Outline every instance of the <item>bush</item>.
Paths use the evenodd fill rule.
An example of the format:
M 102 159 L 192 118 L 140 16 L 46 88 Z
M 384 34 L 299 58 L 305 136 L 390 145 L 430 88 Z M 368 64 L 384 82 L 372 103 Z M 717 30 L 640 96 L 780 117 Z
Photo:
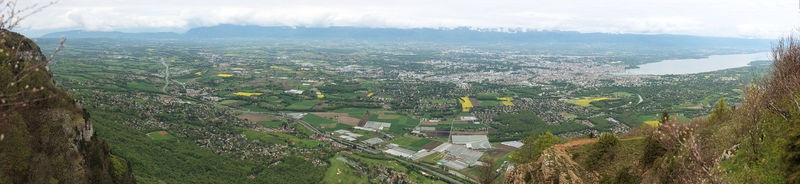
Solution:
M 612 177 L 607 175 L 603 176 L 599 182 L 599 183 L 606 184 L 633 184 L 640 183 L 642 179 L 640 176 L 630 174 L 631 166 L 627 166 L 617 171 L 616 175 Z
M 560 143 L 561 139 L 555 136 L 551 132 L 546 132 L 546 133 L 537 137 L 533 134 L 529 135 L 524 141 L 523 139 L 524 145 L 519 149 L 513 153 L 509 156 L 511 161 L 518 164 L 531 162 L 536 160 L 542 152 L 545 149 L 553 145 Z
M 585 161 L 586 168 L 590 170 L 596 170 L 600 166 L 602 162 L 609 162 L 613 161 L 615 155 L 614 154 L 613 149 L 620 143 L 616 135 L 617 134 L 607 133 L 603 133 L 600 137 L 599 141 L 591 145 L 588 155 Z
M 650 135 L 646 136 L 644 141 L 645 145 L 643 149 L 644 151 L 640 159 L 640 163 L 645 167 L 650 166 L 654 163 L 657 158 L 662 156 L 666 153 L 666 149 L 662 146 L 654 136 L 654 134 L 648 134 Z

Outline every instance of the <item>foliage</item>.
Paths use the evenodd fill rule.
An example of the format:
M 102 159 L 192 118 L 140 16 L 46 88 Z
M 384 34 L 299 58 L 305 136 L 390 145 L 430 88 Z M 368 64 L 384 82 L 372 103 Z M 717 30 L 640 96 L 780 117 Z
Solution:
M 591 149 L 588 154 L 584 164 L 588 169 L 593 170 L 597 169 L 601 163 L 606 162 L 613 162 L 615 155 L 613 149 L 619 144 L 619 140 L 615 134 L 609 133 L 604 133 L 600 135 L 599 141 L 591 145 Z
M 480 161 L 485 164 L 478 166 L 479 174 L 479 179 L 481 184 L 490 184 L 494 182 L 499 173 L 497 173 L 495 169 L 497 163 L 494 158 L 488 157 L 484 157 L 480 159 Z
M 643 153 L 640 158 L 640 162 L 643 166 L 647 167 L 650 166 L 654 163 L 656 159 L 664 155 L 666 151 L 666 150 L 658 141 L 654 136 L 656 135 L 651 133 L 646 136 L 644 141 L 645 145 L 643 149 L 642 147 Z
M 604 184 L 636 184 L 640 183 L 642 179 L 641 176 L 631 174 L 631 166 L 627 166 L 617 171 L 616 175 L 612 176 L 604 175 L 599 182 L 599 183 Z
M 585 125 L 576 123 L 563 123 L 559 125 L 550 125 L 541 120 L 533 111 L 522 111 L 518 113 L 502 113 L 493 119 L 501 124 L 492 124 L 492 127 L 498 130 L 496 133 L 490 133 L 489 137 L 491 141 L 518 140 L 524 135 L 535 135 L 544 134 L 545 132 L 549 132 L 556 134 L 581 130 L 588 128 Z
M 717 103 L 713 109 L 712 114 L 708 116 L 708 121 L 713 122 L 722 122 L 727 121 L 730 117 L 732 111 L 725 103 L 724 98 L 720 98 L 719 102 Z
M 261 165 L 253 169 L 253 173 L 258 173 L 256 176 L 257 180 L 253 181 L 249 181 L 249 183 L 317 183 L 321 181 L 324 176 L 325 167 L 318 167 L 300 157 L 291 156 L 270 167 Z
M 523 140 L 524 145 L 514 152 L 509 155 L 511 162 L 519 164 L 532 162 L 536 160 L 542 152 L 547 148 L 551 146 L 562 142 L 562 140 L 551 133 L 547 132 L 540 135 L 532 134 Z

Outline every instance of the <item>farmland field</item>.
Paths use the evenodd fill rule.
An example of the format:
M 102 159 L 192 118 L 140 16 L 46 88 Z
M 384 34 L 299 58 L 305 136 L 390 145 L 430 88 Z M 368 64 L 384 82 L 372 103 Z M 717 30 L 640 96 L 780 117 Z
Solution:
M 423 102 L 430 103 L 442 104 L 449 103 L 454 103 L 457 101 L 450 99 L 427 99 L 422 101 L 425 101 Z
M 351 128 L 352 126 L 340 123 L 336 121 L 323 117 L 312 114 L 308 114 L 302 119 L 315 127 L 319 127 L 323 130 L 330 131 L 341 129 Z
M 236 100 L 224 100 L 219 102 L 218 103 L 218 104 L 225 105 L 235 103 L 240 101 Z
M 280 121 L 261 121 L 256 123 L 258 124 L 268 128 L 274 128 L 279 127 L 284 123 Z
M 165 131 L 155 131 L 157 132 L 152 132 L 147 134 L 151 139 L 156 140 L 166 140 L 172 139 L 176 138 L 167 132 Z
M 341 113 L 346 113 L 351 117 L 360 119 L 369 109 L 359 108 L 344 108 L 340 109 L 337 109 L 332 112 Z
M 410 132 L 414 127 L 418 125 L 420 121 L 417 119 L 413 119 L 407 116 L 403 116 L 399 115 L 394 119 L 380 119 L 379 120 L 378 115 L 373 114 L 371 120 L 374 121 L 391 123 L 391 127 L 389 128 L 389 132 L 393 133 L 402 134 L 400 135 Z
M 480 100 L 479 102 L 481 107 L 492 107 L 500 105 L 501 103 L 500 101 L 490 100 Z
M 319 103 L 316 101 L 306 100 L 308 101 L 303 101 L 292 104 L 286 107 L 287 110 L 309 110 L 313 107 Z
M 584 107 L 591 107 L 590 103 L 596 101 L 607 100 L 611 99 L 607 97 L 585 97 L 585 98 L 577 100 L 568 101 L 568 103 L 569 103 Z
M 433 141 L 429 139 L 428 139 L 410 136 L 399 136 L 401 137 L 397 137 L 390 143 L 394 143 L 408 148 L 412 148 L 413 150 L 417 150 L 421 149 L 421 147 Z

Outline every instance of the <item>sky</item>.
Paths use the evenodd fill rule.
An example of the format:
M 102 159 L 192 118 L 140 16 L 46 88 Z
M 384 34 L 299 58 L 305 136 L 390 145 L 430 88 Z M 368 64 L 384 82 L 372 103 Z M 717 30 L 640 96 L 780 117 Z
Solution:
M 263 0 L 256 1 L 233 0 L 60 0 L 56 4 L 28 17 L 16 31 L 34 37 L 51 32 L 69 30 L 141 32 L 183 32 L 191 28 L 224 24 L 274 26 L 300 26 L 313 27 L 346 26 L 386 28 L 446 28 L 465 27 L 485 29 L 538 30 L 552 30 L 600 33 L 672 34 L 726 37 L 774 39 L 797 31 L 800 26 L 800 0 L 461 0 L 451 1 L 429 0 L 403 0 L 399 1 L 367 0 Z M 50 0 L 19 0 L 20 5 L 47 4 Z

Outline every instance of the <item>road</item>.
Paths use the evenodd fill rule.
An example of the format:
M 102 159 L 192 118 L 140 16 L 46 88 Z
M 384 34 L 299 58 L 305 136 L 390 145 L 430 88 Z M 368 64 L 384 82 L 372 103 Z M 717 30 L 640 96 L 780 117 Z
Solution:
M 317 134 L 319 134 L 329 138 L 339 143 L 350 146 L 355 145 L 359 149 L 375 154 L 380 154 L 381 152 L 377 150 L 372 149 L 366 146 L 361 144 L 348 141 L 339 139 L 334 137 L 330 137 L 329 134 L 326 134 L 318 130 L 314 127 L 306 122 L 301 120 L 297 120 L 297 122 L 306 128 Z M 416 163 L 400 158 L 392 156 L 388 156 L 396 160 L 413 166 L 423 170 L 424 171 L 431 174 L 444 179 L 451 183 L 462 184 L 463 183 L 448 176 L 420 165 Z
M 160 62 L 164 65 L 165 69 L 164 71 L 165 77 L 165 83 L 163 87 L 162 88 L 162 92 L 166 93 L 166 88 L 168 87 L 169 83 L 169 75 L 170 75 L 169 71 L 169 67 L 163 58 L 161 58 Z
M 637 105 L 643 102 L 643 99 L 641 95 L 637 94 L 637 95 L 639 99 L 639 102 L 638 100 Z

